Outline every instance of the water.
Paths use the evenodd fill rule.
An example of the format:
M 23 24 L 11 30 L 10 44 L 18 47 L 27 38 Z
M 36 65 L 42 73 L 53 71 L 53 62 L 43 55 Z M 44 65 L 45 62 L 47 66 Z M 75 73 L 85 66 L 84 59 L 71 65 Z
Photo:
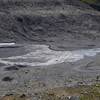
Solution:
M 75 50 L 71 51 L 56 51 L 49 49 L 49 46 L 45 45 L 26 45 L 28 46 L 24 46 L 23 50 L 29 51 L 25 54 L 23 54 L 23 53 L 17 56 L 18 55 L 12 55 L 8 57 L 4 57 L 0 58 L 0 63 L 14 65 L 14 64 L 18 64 L 32 66 L 45 66 L 49 65 L 58 64 L 65 62 L 75 62 L 82 59 L 87 56 L 88 57 L 92 57 L 96 55 L 96 54 L 100 52 L 100 48 L 88 49 Z M 16 47 L 15 50 L 16 52 Z M 21 50 L 20 52 L 22 52 Z
M 4 58 L 8 57 L 15 56 L 23 55 L 27 53 L 26 48 L 25 50 L 24 46 L 20 46 L 20 44 L 12 43 L 0 43 L 0 58 Z

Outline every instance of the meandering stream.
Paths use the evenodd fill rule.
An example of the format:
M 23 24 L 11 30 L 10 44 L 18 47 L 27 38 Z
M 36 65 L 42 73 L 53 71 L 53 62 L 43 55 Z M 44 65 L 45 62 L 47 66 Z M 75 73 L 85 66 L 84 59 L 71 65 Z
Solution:
M 1 57 L 0 59 L 0 63 L 14 65 L 14 64 L 18 64 L 32 66 L 45 66 L 50 65 L 57 64 L 65 62 L 75 62 L 82 59 L 87 56 L 88 57 L 92 57 L 96 55 L 96 54 L 100 52 L 100 48 L 88 49 L 84 49 L 69 51 L 55 51 L 50 49 L 48 45 L 40 45 L 35 44 L 31 45 L 27 45 L 21 48 L 24 48 L 22 49 L 21 50 L 23 51 L 20 51 L 20 49 L 19 48 L 20 55 L 18 54 L 18 57 L 17 54 L 16 55 L 12 55 L 7 57 Z M 14 49 L 13 51 L 13 52 L 10 49 L 7 51 L 6 52 L 9 56 L 9 51 L 10 53 L 12 52 L 13 54 L 14 51 L 15 49 L 15 52 L 18 53 L 18 51 L 16 51 L 19 49 L 14 48 L 12 49 Z M 3 48 L 3 45 L 5 46 L 13 45 L 13 46 L 16 44 L 12 43 L 11 44 L 11 45 L 9 43 L 7 44 L 2 44 L 2 46 Z M 23 54 L 23 52 L 25 52 L 26 50 L 26 54 Z M 4 53 L 5 55 L 5 51 Z

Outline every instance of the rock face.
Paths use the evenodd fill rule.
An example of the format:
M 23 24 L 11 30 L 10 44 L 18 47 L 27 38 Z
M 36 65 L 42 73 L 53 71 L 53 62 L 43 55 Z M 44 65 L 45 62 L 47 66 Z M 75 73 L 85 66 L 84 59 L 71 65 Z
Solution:
M 0 42 L 13 42 L 11 41 L 18 42 L 36 42 L 51 43 L 51 44 L 55 43 L 55 44 L 59 42 L 65 44 L 63 43 L 67 43 L 75 45 L 75 44 L 80 45 L 96 45 L 97 43 L 100 39 L 100 33 L 99 35 L 100 29 L 100 16 L 99 12 L 93 10 L 89 5 L 85 4 L 78 0 L 22 0 L 1 0 L 0 3 Z

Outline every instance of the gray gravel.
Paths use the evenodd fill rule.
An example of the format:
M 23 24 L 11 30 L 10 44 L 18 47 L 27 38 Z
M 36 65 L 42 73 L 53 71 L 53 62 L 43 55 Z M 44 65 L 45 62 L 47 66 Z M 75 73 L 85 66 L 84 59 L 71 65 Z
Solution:
M 99 78 L 100 74 L 100 70 L 99 65 L 100 65 L 99 60 L 100 60 L 100 56 L 99 54 L 93 57 L 86 57 L 83 59 L 76 62 L 66 62 L 59 64 L 50 65 L 46 66 L 32 66 L 16 64 L 16 65 L 5 64 L 5 65 L 1 63 L 0 72 L 0 95 L 2 95 L 10 93 L 25 93 L 33 95 L 36 92 L 43 91 L 46 89 L 58 87 L 68 86 L 85 85 L 95 83 L 93 82 L 97 81 L 97 75 Z M 8 55 L 10 51 L 11 52 L 12 51 L 8 49 L 7 51 Z M 25 50 L 25 49 L 27 46 L 24 45 L 24 50 L 27 51 L 27 49 Z M 22 52 L 22 56 L 24 52 L 23 53 L 21 50 L 20 54 Z M 7 48 L 1 48 L 5 50 Z M 15 47 L 15 51 L 17 50 Z M 5 52 L 4 50 L 3 54 Z M 29 59 L 26 60 L 29 61 Z M 19 47 L 21 48 L 21 46 Z M 22 47 L 23 49 L 23 45 Z

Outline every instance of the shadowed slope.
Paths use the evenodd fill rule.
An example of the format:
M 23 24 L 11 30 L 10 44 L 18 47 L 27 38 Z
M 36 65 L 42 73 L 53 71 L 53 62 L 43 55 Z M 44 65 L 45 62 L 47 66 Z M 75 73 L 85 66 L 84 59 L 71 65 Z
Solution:
M 9 2 L 6 1 L 8 0 L 0 1 L 0 41 L 3 42 L 30 42 L 47 43 L 54 44 L 58 43 L 58 41 L 62 44 L 67 43 L 72 44 L 73 41 L 73 45 L 80 43 L 80 45 L 87 45 L 85 44 L 91 45 L 95 45 L 98 43 L 94 43 L 100 39 L 100 34 L 99 36 L 100 28 L 100 24 L 99 26 L 100 20 L 99 13 L 94 11 L 86 4 L 79 2 L 81 1 L 67 0 L 62 0 L 64 1 L 58 0 L 37 0 L 31 1 L 33 0 L 26 1 L 28 0 L 23 0 L 23 3 L 21 0 L 15 1 L 17 0 L 13 1 L 9 0 Z M 91 41 L 92 39 L 93 43 L 89 41 Z M 86 41 L 87 43 L 83 42 Z

